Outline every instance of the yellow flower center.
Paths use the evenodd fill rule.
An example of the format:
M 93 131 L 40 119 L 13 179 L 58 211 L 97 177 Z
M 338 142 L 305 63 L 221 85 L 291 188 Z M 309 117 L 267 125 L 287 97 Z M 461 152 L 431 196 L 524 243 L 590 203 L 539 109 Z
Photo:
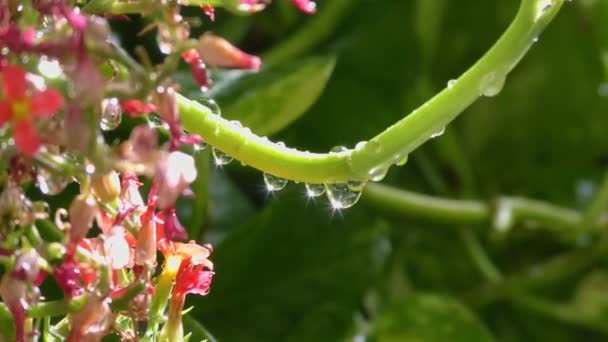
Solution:
M 28 102 L 24 100 L 19 100 L 21 101 L 14 101 L 12 104 L 12 108 L 13 120 L 20 121 L 28 119 L 30 116 L 30 106 Z

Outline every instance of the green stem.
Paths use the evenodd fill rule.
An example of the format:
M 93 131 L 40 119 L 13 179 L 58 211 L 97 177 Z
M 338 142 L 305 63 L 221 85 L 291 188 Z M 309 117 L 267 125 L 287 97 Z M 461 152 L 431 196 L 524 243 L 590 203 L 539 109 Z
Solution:
M 520 222 L 530 221 L 541 224 L 545 227 L 557 231 L 581 231 L 587 228 L 580 225 L 582 214 L 575 210 L 550 204 L 538 200 L 505 196 L 498 199 L 498 205 L 496 211 L 492 206 L 481 201 L 452 199 L 441 198 L 407 191 L 380 184 L 368 184 L 362 198 L 366 203 L 379 209 L 394 212 L 400 215 L 407 215 L 432 220 L 437 222 L 450 223 L 480 224 L 495 221 L 501 221 L 508 217 L 508 227 Z
M 502 280 L 502 275 L 499 270 L 493 262 L 487 252 L 485 251 L 474 231 L 462 228 L 460 231 L 460 236 L 473 261 L 484 278 L 489 282 L 496 283 Z
M 83 13 L 94 14 L 140 14 L 146 12 L 145 8 L 149 7 L 145 1 L 135 1 L 123 2 L 119 1 L 97 0 L 92 0 L 83 7 L 82 8 Z
M 558 303 L 537 296 L 523 295 L 510 296 L 510 301 L 517 306 L 522 308 L 553 319 L 568 324 L 594 330 L 600 332 L 605 335 L 608 335 L 608 327 L 603 320 L 594 319 L 580 314 L 577 310 L 570 305 Z
M 84 295 L 82 296 L 76 297 L 69 300 L 62 300 L 50 301 L 36 304 L 30 308 L 27 312 L 27 316 L 31 318 L 41 318 L 53 316 L 60 316 L 65 315 L 68 313 L 77 311 L 81 309 L 86 302 L 88 296 Z
M 563 0 L 555 0 L 547 9 L 545 0 L 522 0 L 517 16 L 503 35 L 481 59 L 459 78 L 453 86 L 443 90 L 419 108 L 369 141 L 352 150 L 336 153 L 323 154 L 304 152 L 274 144 L 249 132 L 246 128 L 235 126 L 227 120 L 212 114 L 208 108 L 195 101 L 179 96 L 178 100 L 182 118 L 185 129 L 192 133 L 201 135 L 210 144 L 248 165 L 282 178 L 311 183 L 320 183 L 343 182 L 354 179 L 368 179 L 370 175 L 380 167 L 386 168 L 398 161 L 429 139 L 433 133 L 441 130 L 477 99 L 489 77 L 499 84 L 525 54 L 534 40 L 556 15 L 563 4 Z
M 597 193 L 585 212 L 582 221 L 582 225 L 591 227 L 596 226 L 601 223 L 602 216 L 608 207 L 608 172 L 604 177 L 604 178 L 600 187 Z
M 288 61 L 310 50 L 328 38 L 342 21 L 350 12 L 350 8 L 361 3 L 357 0 L 333 0 L 326 2 L 320 11 L 308 20 L 308 22 L 294 34 L 285 40 L 278 44 L 272 49 L 262 56 L 265 65 L 277 64 Z
M 488 283 L 468 292 L 464 296 L 465 301 L 475 308 L 480 309 L 505 297 L 513 298 L 524 293 L 549 286 L 583 271 L 594 263 L 598 258 L 606 255 L 607 250 L 605 242 L 600 241 L 599 243 L 590 249 L 582 250 L 577 250 L 565 253 L 549 260 L 544 263 L 525 270 L 520 273 L 507 276 L 499 283 Z

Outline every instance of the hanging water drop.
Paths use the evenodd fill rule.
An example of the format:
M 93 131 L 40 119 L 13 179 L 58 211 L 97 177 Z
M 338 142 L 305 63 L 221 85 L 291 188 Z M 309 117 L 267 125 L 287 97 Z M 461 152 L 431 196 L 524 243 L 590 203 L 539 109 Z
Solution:
M 506 77 L 504 73 L 500 72 L 490 72 L 484 76 L 481 80 L 479 88 L 480 94 L 484 96 L 491 97 L 495 96 L 500 93 L 505 83 Z
M 205 142 L 201 142 L 193 145 L 194 152 L 197 153 L 204 151 L 208 146 Z
M 211 112 L 211 113 L 216 115 L 221 116 L 221 109 L 217 103 L 212 99 L 204 97 L 202 97 L 197 100 L 197 102 L 208 108 Z
M 283 179 L 270 174 L 264 173 L 264 181 L 266 185 L 267 190 L 272 192 L 275 191 L 279 191 L 283 189 L 284 189 L 288 182 L 286 179 Z
M 456 84 L 457 80 L 456 79 L 452 79 L 448 81 L 447 84 L 447 88 L 450 89 Z
M 156 39 L 160 52 L 166 55 L 171 54 L 175 48 L 174 43 L 172 38 L 171 29 L 165 24 L 159 23 L 157 26 L 157 35 Z
M 378 182 L 385 178 L 386 174 L 387 174 L 390 167 L 390 165 L 379 165 L 379 166 L 372 168 L 369 172 L 369 179 L 374 182 Z
M 108 131 L 116 129 L 120 125 L 122 118 L 122 109 L 119 102 L 118 98 L 108 98 L 103 100 L 101 106 L 102 106 L 101 111 L 100 128 L 104 131 Z
M 443 127 L 442 127 L 438 130 L 432 134 L 431 133 L 431 138 L 434 138 L 439 137 L 444 134 L 445 130 L 445 126 Z
M 41 192 L 46 195 L 56 195 L 62 192 L 66 187 L 68 183 L 66 179 L 60 176 L 54 175 L 42 168 L 37 169 L 37 175 L 36 179 L 37 181 L 37 185 Z
M 405 155 L 400 155 L 396 156 L 395 161 L 395 165 L 400 166 L 402 166 L 406 164 L 408 160 L 408 154 L 403 154 Z
M 233 157 L 213 147 L 212 151 L 213 157 L 216 165 L 221 166 L 226 165 L 233 161 Z
M 324 194 L 326 190 L 324 185 L 322 184 L 305 184 L 306 192 L 307 196 L 310 198 L 318 197 Z
M 362 193 L 363 187 L 364 182 L 354 181 L 350 181 L 346 183 L 337 183 L 325 184 L 326 192 L 328 198 L 331 204 L 334 209 L 344 209 L 349 208 L 356 204 L 360 198 Z
M 543 0 L 545 1 L 540 1 L 537 6 L 536 20 L 540 19 L 541 17 L 545 15 L 552 6 L 553 4 L 553 0 Z

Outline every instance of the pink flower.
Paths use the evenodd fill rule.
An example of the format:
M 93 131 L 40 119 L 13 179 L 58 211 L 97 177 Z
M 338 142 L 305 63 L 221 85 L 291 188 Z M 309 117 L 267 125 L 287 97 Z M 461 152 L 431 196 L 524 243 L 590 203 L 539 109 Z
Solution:
M 214 6 L 209 4 L 205 4 L 207 5 L 202 5 L 201 8 L 204 14 L 208 16 L 212 22 L 215 21 L 215 13 Z
M 308 0 L 290 0 L 291 3 L 299 9 L 299 10 L 308 15 L 313 15 L 316 11 L 316 4 L 314 1 Z
M 260 58 L 256 56 L 248 54 L 242 51 L 223 38 L 214 35 L 210 33 L 205 33 L 200 39 L 198 49 L 197 49 L 201 58 L 207 65 L 224 68 L 233 68 L 254 70 L 258 70 L 261 66 L 262 63 Z
M 37 151 L 41 144 L 41 140 L 34 123 L 35 118 L 50 118 L 64 105 L 64 99 L 60 92 L 54 89 L 49 89 L 41 91 L 29 91 L 25 71 L 17 66 L 7 65 L 2 70 L 0 74 L 2 78 L 2 89 L 4 96 L 4 100 L 0 100 L 0 126 L 10 122 L 13 124 L 13 134 L 17 149 L 27 156 L 33 156 Z
M 173 296 L 184 296 L 188 294 L 206 295 L 209 293 L 212 279 L 214 272 L 212 271 L 213 265 L 205 259 L 205 262 L 199 264 L 192 262 L 192 256 L 183 260 L 182 261 L 176 277 L 176 283 L 173 292 Z

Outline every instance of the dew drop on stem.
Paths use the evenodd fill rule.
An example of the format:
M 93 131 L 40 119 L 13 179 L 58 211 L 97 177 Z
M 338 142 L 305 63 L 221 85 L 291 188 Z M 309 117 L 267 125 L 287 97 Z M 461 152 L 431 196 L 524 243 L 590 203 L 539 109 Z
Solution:
M 116 129 L 120 125 L 122 118 L 122 109 L 119 102 L 118 98 L 107 98 L 102 101 L 101 107 L 101 111 L 100 128 L 104 131 L 108 131 Z
M 390 168 L 390 164 L 388 165 L 380 165 L 371 169 L 369 172 L 369 178 L 371 181 L 378 182 L 384 179 L 384 178 L 388 172 L 389 168 Z
M 307 196 L 310 198 L 318 197 L 324 194 L 326 190 L 324 185 L 322 184 L 305 184 L 306 192 Z
M 197 102 L 208 108 L 211 112 L 213 114 L 221 116 L 221 109 L 219 105 L 212 99 L 204 97 L 202 97 L 197 100 Z
M 233 157 L 219 150 L 220 149 L 213 148 L 212 150 L 212 154 L 216 165 L 221 166 L 226 165 L 233 161 Z
M 333 183 L 325 184 L 326 192 L 328 198 L 331 204 L 334 209 L 344 209 L 349 208 L 356 204 L 360 198 L 364 187 L 364 182 L 358 181 L 350 181 L 346 183 Z
M 457 80 L 456 79 L 452 79 L 448 81 L 447 84 L 447 88 L 450 89 L 456 84 Z
M 267 173 L 264 173 L 264 180 L 267 190 L 272 192 L 277 191 L 284 189 L 288 182 L 286 179 L 283 179 Z
M 432 134 L 431 135 L 430 137 L 432 138 L 436 138 L 439 137 L 444 134 L 445 130 L 445 127 L 446 126 L 442 127 L 438 130 Z
M 506 76 L 503 72 L 494 71 L 487 74 L 482 77 L 481 81 L 479 86 L 480 94 L 487 97 L 492 97 L 498 95 L 504 87 Z

